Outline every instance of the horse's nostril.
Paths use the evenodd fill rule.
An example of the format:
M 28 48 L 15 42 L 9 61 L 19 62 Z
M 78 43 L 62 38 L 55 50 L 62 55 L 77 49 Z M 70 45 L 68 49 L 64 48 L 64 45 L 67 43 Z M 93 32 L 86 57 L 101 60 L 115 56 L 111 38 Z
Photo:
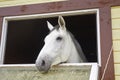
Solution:
M 40 65 L 45 66 L 45 62 L 46 61 L 42 60 L 42 64 Z

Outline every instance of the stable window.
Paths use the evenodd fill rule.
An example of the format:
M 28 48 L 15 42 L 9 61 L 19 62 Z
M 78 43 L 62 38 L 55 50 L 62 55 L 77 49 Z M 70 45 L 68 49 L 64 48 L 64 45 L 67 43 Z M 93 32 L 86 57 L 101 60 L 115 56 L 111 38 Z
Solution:
M 57 21 L 59 15 L 62 15 L 64 18 L 66 22 L 66 26 L 69 31 L 72 32 L 75 37 L 81 45 L 82 48 L 84 53 L 87 58 L 88 62 L 96 62 L 100 65 L 101 65 L 100 48 L 100 40 L 99 21 L 99 11 L 98 9 L 94 9 L 92 10 L 79 10 L 75 11 L 61 12 L 44 14 L 26 15 L 21 16 L 17 16 L 5 17 L 3 23 L 2 35 L 1 42 L 0 63 L 3 64 L 34 64 L 37 57 L 40 51 L 44 44 L 43 39 L 44 41 L 44 37 L 48 34 L 49 30 L 47 28 L 46 21 L 50 21 L 53 25 L 57 25 L 58 24 Z
M 73 33 L 73 34 L 80 44 L 86 57 L 87 57 L 88 63 L 82 63 L 82 65 L 92 65 L 91 71 L 93 71 L 91 75 L 94 76 L 94 71 L 96 71 L 96 77 L 97 79 L 98 69 L 98 64 L 100 67 L 101 63 L 100 40 L 99 18 L 99 10 L 97 9 L 92 9 L 88 10 L 83 10 L 71 11 L 63 12 L 51 13 L 41 14 L 29 15 L 17 16 L 5 17 L 3 22 L 2 35 L 1 39 L 0 58 L 0 64 L 34 64 L 37 57 L 44 44 L 44 42 L 43 42 L 45 37 L 49 32 L 49 30 L 47 28 L 46 21 L 50 21 L 53 25 L 57 25 L 58 24 L 57 20 L 59 15 L 62 15 L 64 18 L 66 22 L 66 27 L 69 31 Z M 93 63 L 98 63 L 96 64 L 91 64 Z M 91 80 L 93 79 L 92 77 Z M 94 70 L 95 68 L 96 70 Z
M 40 51 L 44 44 L 43 39 L 44 41 L 45 36 L 49 33 L 49 31 L 46 24 L 46 21 L 48 21 L 54 25 L 56 25 L 58 24 L 57 20 L 59 15 L 62 15 L 64 18 L 66 22 L 66 27 L 69 31 L 73 33 L 73 34 L 80 44 L 86 57 L 87 57 L 88 62 L 87 63 L 83 63 L 77 64 L 80 66 L 85 65 L 83 66 L 88 66 L 88 65 L 92 66 L 91 69 L 89 80 L 97 80 L 98 76 L 98 65 L 101 66 L 101 61 L 100 42 L 99 15 L 99 10 L 97 9 L 92 9 L 88 10 L 80 10 L 72 11 L 60 12 L 52 13 L 40 14 L 28 15 L 16 16 L 4 17 L 3 24 L 1 41 L 0 56 L 0 64 L 2 64 L 1 67 L 10 64 L 12 64 L 12 66 L 16 66 L 16 64 L 22 64 L 18 66 L 23 66 L 24 63 L 25 65 L 30 64 L 29 66 L 35 63 L 35 61 Z

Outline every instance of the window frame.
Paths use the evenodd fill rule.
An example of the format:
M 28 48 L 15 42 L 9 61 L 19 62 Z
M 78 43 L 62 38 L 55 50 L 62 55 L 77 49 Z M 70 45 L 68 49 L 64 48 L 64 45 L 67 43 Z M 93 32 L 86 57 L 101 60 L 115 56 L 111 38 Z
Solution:
M 4 17 L 3 23 L 2 34 L 1 41 L 0 56 L 0 64 L 1 64 L 5 65 L 3 64 L 4 60 L 5 50 L 6 45 L 5 47 L 7 39 L 7 34 L 8 22 L 14 20 L 21 20 L 34 19 L 41 18 L 54 17 L 60 15 L 65 16 L 65 15 L 69 16 L 76 15 L 91 14 L 95 13 L 96 15 L 96 19 L 97 21 L 96 22 L 97 26 L 96 24 L 97 30 L 96 29 L 97 37 L 97 52 L 98 60 L 97 61 L 99 62 L 97 62 L 100 67 L 101 65 L 101 55 L 100 40 L 100 27 L 99 23 L 100 25 L 99 18 L 99 9 L 89 9 L 85 10 L 78 10 L 72 11 L 58 12 L 52 13 L 38 14 L 28 15 L 14 16 Z
M 98 80 L 99 68 L 101 65 L 101 52 L 100 37 L 100 28 L 99 13 L 99 9 L 89 9 L 85 10 L 77 10 L 73 11 L 57 12 L 53 13 L 37 14 L 30 15 L 14 16 L 4 17 L 3 19 L 3 23 L 2 27 L 3 25 L 2 32 L 1 41 L 1 45 L 0 52 L 1 50 L 0 55 L 0 67 L 6 66 L 8 67 L 13 66 L 11 67 L 15 66 L 20 67 L 35 66 L 35 64 L 9 64 L 11 65 L 7 64 L 3 64 L 4 56 L 6 42 L 7 38 L 6 40 L 7 35 L 7 31 L 8 21 L 17 20 L 21 20 L 34 19 L 39 18 L 52 16 L 53 18 L 53 16 L 62 15 L 62 16 L 67 15 L 67 16 L 70 15 L 68 16 L 75 15 L 90 14 L 94 13 L 98 15 L 96 15 L 97 20 L 96 18 L 97 22 L 96 20 L 97 26 L 96 24 L 97 28 L 97 42 L 98 52 L 97 50 L 98 56 L 98 62 L 94 63 L 83 63 L 73 64 L 75 63 L 69 64 L 70 63 L 64 64 L 59 65 L 62 66 L 67 66 L 72 65 L 76 66 L 91 65 L 92 67 L 91 66 L 90 76 L 89 80 Z

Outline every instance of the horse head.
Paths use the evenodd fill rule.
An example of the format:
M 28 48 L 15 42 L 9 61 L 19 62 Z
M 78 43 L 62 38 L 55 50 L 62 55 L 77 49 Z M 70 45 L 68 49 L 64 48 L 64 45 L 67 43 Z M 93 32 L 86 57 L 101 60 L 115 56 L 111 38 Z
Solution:
M 50 33 L 45 37 L 44 41 L 45 43 L 38 56 L 36 62 L 36 66 L 38 69 L 38 70 L 47 72 L 50 68 L 52 65 L 56 65 L 64 62 L 77 62 L 81 61 L 79 59 L 79 55 L 75 53 L 77 53 L 77 50 L 76 50 L 73 42 L 69 33 L 66 29 L 65 21 L 64 20 L 62 16 L 59 16 L 58 21 L 58 25 L 54 27 L 51 23 L 47 21 L 47 25 L 49 30 L 50 30 Z

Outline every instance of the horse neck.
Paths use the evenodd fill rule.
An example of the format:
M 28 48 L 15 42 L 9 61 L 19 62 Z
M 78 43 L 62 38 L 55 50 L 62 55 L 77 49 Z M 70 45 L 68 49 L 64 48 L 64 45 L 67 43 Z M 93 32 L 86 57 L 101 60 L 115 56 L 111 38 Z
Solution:
M 70 63 L 76 63 L 80 62 L 80 59 L 79 54 L 76 49 L 73 42 L 71 42 L 71 46 L 69 47 L 71 47 L 70 52 L 69 50 L 70 55 L 67 62 Z
M 71 54 L 68 60 L 68 62 L 87 62 L 87 60 L 83 52 L 81 47 L 78 42 L 74 37 L 71 32 L 68 31 L 69 35 L 69 38 L 70 42 L 68 42 L 72 44 L 70 45 L 68 45 L 72 48 L 68 50 L 71 50 L 70 53 Z
M 69 34 L 67 39 L 68 39 L 66 43 L 68 43 L 66 45 L 70 48 L 66 50 L 68 51 L 65 52 L 68 52 L 69 56 L 69 57 L 67 61 L 69 63 L 76 63 L 81 62 L 81 60 L 78 52 L 74 44 L 70 34 Z

